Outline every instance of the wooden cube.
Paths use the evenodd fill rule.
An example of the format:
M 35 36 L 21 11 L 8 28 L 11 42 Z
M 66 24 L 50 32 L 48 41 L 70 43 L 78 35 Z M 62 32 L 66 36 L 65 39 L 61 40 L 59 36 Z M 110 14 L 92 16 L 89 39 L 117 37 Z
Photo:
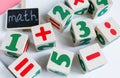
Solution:
M 70 73 L 70 71 L 73 59 L 74 55 L 74 53 L 63 50 L 62 49 L 54 48 L 53 51 L 50 56 L 47 66 L 47 70 L 55 73 L 61 75 L 65 76 L 66 75 Z
M 7 12 L 7 13 L 6 17 L 7 15 L 6 20 L 6 29 L 8 30 L 21 29 L 24 30 L 22 29 L 26 30 L 24 29 L 30 29 L 32 26 L 39 25 L 40 22 L 39 17 L 39 9 L 37 8 L 24 8 L 22 9 L 9 9 Z
M 0 49 L 6 53 L 8 55 L 13 57 L 17 57 L 21 55 L 22 53 L 27 52 L 28 46 L 29 46 L 28 35 L 18 32 L 12 31 L 8 31 L 7 34 L 4 39 L 1 45 Z
M 36 26 L 35 26 L 31 28 L 34 42 L 35 45 L 37 50 L 39 51 L 54 47 L 55 45 L 56 40 L 52 27 L 51 23 L 47 23 L 45 24 L 40 25 Z
M 52 8 L 53 9 L 48 12 L 48 19 L 55 28 L 61 32 L 68 27 L 70 23 L 73 16 L 73 11 L 68 7 L 62 3 L 58 3 L 60 4 L 57 4 Z
M 0 62 L 0 74 L 1 72 L 0 78 L 15 78 L 6 67 L 5 67 L 1 61 Z
M 98 25 L 95 29 L 97 36 L 97 40 L 101 46 L 102 47 L 104 47 L 116 39 L 120 36 L 120 27 L 113 18 L 110 18 L 106 20 L 102 23 Z
M 22 55 L 16 60 L 8 67 L 11 72 L 18 78 L 33 78 L 37 76 L 39 73 L 40 75 L 41 70 L 41 66 L 37 63 L 36 64 L 36 60 L 35 62 L 27 53 L 25 53 Z
M 112 4 L 112 0 L 89 0 L 90 4 L 89 10 L 88 11 L 92 18 L 96 18 L 102 16 L 108 12 L 113 3 Z
M 81 15 L 85 14 L 88 10 L 89 6 L 89 4 L 88 0 L 65 0 L 65 4 L 71 8 L 73 9 L 74 13 L 74 14 Z
M 78 18 L 72 21 L 72 26 L 70 30 L 74 45 L 74 46 L 83 45 L 89 44 L 90 42 L 95 40 L 96 36 L 94 29 L 94 28 L 91 22 L 92 22 L 90 19 L 82 20 Z
M 106 60 L 104 56 L 101 51 L 100 47 L 97 43 L 95 44 L 94 44 L 90 46 L 83 49 L 79 50 L 78 58 L 80 63 L 80 65 L 84 73 L 89 72 L 99 67 L 103 66 L 106 62 Z

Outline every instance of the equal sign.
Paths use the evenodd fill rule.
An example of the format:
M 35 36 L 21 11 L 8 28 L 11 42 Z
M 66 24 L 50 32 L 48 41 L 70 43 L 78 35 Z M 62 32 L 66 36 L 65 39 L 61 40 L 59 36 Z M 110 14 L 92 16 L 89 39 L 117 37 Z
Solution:
M 56 27 L 58 29 L 60 29 L 60 24 L 59 24 L 52 19 L 50 17 L 49 19 L 52 25 Z
M 20 73 L 21 77 L 23 77 L 35 66 L 31 63 Z M 18 71 L 29 61 L 28 58 L 24 58 L 15 68 L 16 71 Z
M 100 52 L 96 52 L 96 53 L 89 55 L 86 57 L 87 61 L 90 61 L 100 56 Z

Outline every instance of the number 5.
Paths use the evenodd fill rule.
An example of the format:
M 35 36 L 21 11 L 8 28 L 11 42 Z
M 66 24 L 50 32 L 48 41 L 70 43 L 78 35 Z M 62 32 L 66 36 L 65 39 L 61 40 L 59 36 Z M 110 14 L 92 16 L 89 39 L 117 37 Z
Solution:
M 66 63 L 65 67 L 69 67 L 70 65 L 70 58 L 66 55 L 64 54 L 60 56 L 59 57 L 57 60 L 58 53 L 54 52 L 53 53 L 51 57 L 51 61 L 52 61 L 58 65 L 60 65 L 64 62 L 66 62 Z

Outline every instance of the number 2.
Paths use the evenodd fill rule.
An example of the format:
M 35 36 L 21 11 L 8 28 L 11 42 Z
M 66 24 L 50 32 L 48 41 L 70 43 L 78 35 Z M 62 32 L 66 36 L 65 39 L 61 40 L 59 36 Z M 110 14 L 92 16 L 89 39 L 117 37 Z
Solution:
M 100 5 L 104 4 L 105 5 L 109 4 L 108 3 L 108 0 L 97 0 L 97 4 Z
M 87 26 L 86 28 L 86 23 L 83 21 L 81 21 L 77 23 L 77 26 L 81 26 L 79 30 L 82 31 L 84 31 L 84 34 L 80 35 L 80 37 L 83 37 L 81 38 L 89 36 L 90 32 L 90 30 Z
M 71 13 L 67 10 L 66 9 L 64 13 L 62 6 L 61 8 L 61 6 L 56 6 L 53 10 L 53 14 L 55 14 L 56 16 L 57 12 L 60 14 L 62 20 L 63 20 Z
M 66 63 L 65 67 L 69 67 L 70 65 L 70 58 L 66 55 L 64 54 L 60 56 L 59 57 L 57 60 L 58 53 L 57 52 L 53 52 L 52 56 L 51 57 L 51 61 L 52 61 L 58 65 L 60 65 L 64 62 L 66 62 Z

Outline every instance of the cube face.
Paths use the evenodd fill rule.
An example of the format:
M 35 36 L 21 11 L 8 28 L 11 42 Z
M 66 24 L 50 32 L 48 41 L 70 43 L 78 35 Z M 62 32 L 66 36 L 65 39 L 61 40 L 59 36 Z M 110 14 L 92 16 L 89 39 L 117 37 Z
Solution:
M 8 72 L 8 69 L 4 66 L 2 62 L 0 60 L 0 73 L 2 73 L 0 76 L 0 78 L 15 78 L 12 74 L 12 72 L 11 74 L 9 70 Z
M 101 52 L 101 50 L 98 44 L 97 43 L 90 46 L 80 50 L 78 56 L 80 64 L 84 72 L 88 72 L 93 70 L 104 65 L 106 62 L 106 60 L 104 56 Z
M 89 0 L 90 4 L 89 11 L 88 9 L 89 14 L 93 17 L 91 18 L 96 18 L 102 16 L 107 13 L 110 8 L 112 4 L 112 0 Z
M 1 51 L 2 49 L 5 53 L 6 51 L 6 54 L 13 57 L 17 57 L 22 54 L 22 53 L 27 51 L 29 45 L 28 36 L 28 35 L 20 33 L 21 32 L 8 31 L 6 36 L 1 46 Z
M 96 36 L 94 29 L 91 23 L 91 20 L 89 19 L 84 20 L 76 19 L 72 21 L 72 26 L 70 31 L 71 31 L 72 38 L 74 43 L 74 46 L 80 45 L 84 45 L 89 43 L 94 40 L 95 40 Z
M 62 75 L 67 75 L 70 71 L 70 67 L 71 69 L 72 62 L 74 55 L 72 52 L 70 52 L 56 48 L 54 48 L 53 51 L 50 56 L 47 66 L 47 70 L 50 71 L 51 71 L 57 74 Z
M 62 31 L 68 27 L 73 16 L 73 11 L 69 8 L 63 4 L 61 3 L 60 3 L 56 5 L 52 8 L 53 9 L 48 12 L 48 17 L 49 15 L 48 19 L 55 28 L 62 32 Z
M 86 13 L 88 9 L 89 5 L 89 4 L 88 0 L 65 0 L 65 4 L 73 9 L 74 13 L 78 15 L 81 15 Z
M 39 52 L 39 50 L 44 50 L 45 48 L 49 48 L 54 46 L 56 41 L 54 33 L 52 27 L 50 23 L 45 23 L 47 24 L 38 25 L 40 26 L 35 26 L 31 28 L 33 36 L 34 43 L 36 47 L 36 48 Z
M 33 78 L 39 74 L 40 74 L 41 70 L 41 68 L 31 57 L 27 54 L 25 53 L 16 60 L 8 67 L 11 72 L 18 78 Z
M 95 28 L 95 29 L 97 36 L 97 40 L 99 41 L 100 45 L 104 47 L 104 46 L 108 44 L 120 36 L 120 28 L 119 30 L 120 27 L 115 21 L 113 18 L 110 18 L 106 20 L 105 21 Z
M 6 20 L 7 18 L 6 23 L 6 28 L 7 30 L 20 29 L 30 29 L 32 26 L 39 25 L 39 12 L 38 8 L 26 8 L 24 9 L 10 9 L 7 11 L 7 15 Z

